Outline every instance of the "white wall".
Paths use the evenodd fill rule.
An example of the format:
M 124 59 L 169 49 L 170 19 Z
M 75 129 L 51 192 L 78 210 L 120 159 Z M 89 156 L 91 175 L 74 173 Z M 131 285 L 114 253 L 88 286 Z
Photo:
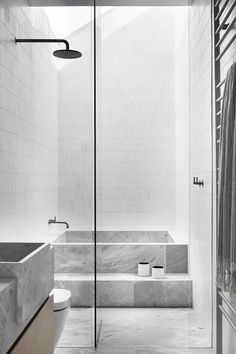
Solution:
M 179 242 L 189 242 L 189 47 L 188 24 L 188 7 L 175 8 L 175 145 L 175 154 L 176 168 L 175 172 L 176 176 L 176 227 L 174 235 L 175 240 Z
M 101 104 L 98 117 L 98 223 L 100 229 L 165 229 L 175 232 L 176 216 L 175 211 L 184 193 L 177 192 L 180 198 L 175 199 L 175 186 L 179 184 L 184 175 L 182 168 L 185 157 L 182 153 L 186 142 L 176 139 L 174 110 L 180 108 L 174 104 L 175 92 L 175 71 L 174 10 L 161 8 L 119 8 L 105 14 L 100 23 L 100 40 L 98 44 L 100 81 L 98 94 Z M 15 0 L 10 7 L 7 1 L 1 2 L 0 23 L 1 29 L 0 74 L 0 115 L 1 160 L 0 171 L 1 186 L 0 215 L 2 230 L 1 240 L 49 240 L 47 220 L 58 213 L 58 120 L 57 74 L 52 57 L 52 46 L 45 44 L 14 44 L 14 37 L 53 37 L 43 10 L 29 8 L 26 3 Z M 63 67 L 60 72 L 59 99 L 59 172 L 60 176 L 59 193 L 59 218 L 67 220 L 74 229 L 90 229 L 93 221 L 93 149 L 92 82 L 91 23 L 70 37 L 71 45 L 84 53 L 81 59 Z M 176 133 L 181 130 L 182 121 L 177 113 Z M 178 240 L 183 240 L 184 231 L 180 222 Z M 182 162 L 178 165 L 174 164 L 176 155 Z
M 42 10 L 29 8 L 26 1 L 13 1 L 1 0 L 0 5 L 0 151 L 0 222 L 1 228 L 0 241 L 42 241 L 48 239 L 48 229 L 47 220 L 57 214 L 58 188 L 58 143 L 57 139 L 58 131 L 57 90 L 57 72 L 52 61 L 52 50 L 50 45 L 30 44 L 15 45 L 14 40 L 15 36 L 21 38 L 38 38 L 53 37 Z
M 211 0 L 206 0 L 202 1 L 195 0 L 191 1 L 189 22 L 190 34 L 190 274 L 193 281 L 193 294 L 194 316 L 190 321 L 190 344 L 197 345 L 194 341 L 191 330 L 198 326 L 203 328 L 202 341 L 200 345 L 211 346 L 212 315 L 212 255 L 211 202 L 212 198 L 211 185 L 212 161 L 211 126 L 211 5 Z M 204 188 L 192 185 L 192 179 L 194 175 L 204 180 Z
M 176 207 L 175 192 L 176 179 L 175 152 L 175 81 L 174 77 L 175 63 L 174 8 L 127 8 L 118 7 L 105 14 L 98 22 L 98 115 L 97 119 L 98 177 L 98 219 L 98 228 L 103 229 L 157 230 L 166 229 L 171 232 L 175 230 L 175 211 Z M 92 194 L 91 166 L 92 152 L 91 139 L 92 121 L 90 108 L 91 104 L 91 41 L 91 27 L 88 26 L 69 37 L 74 47 L 87 42 L 84 47 L 85 53 L 82 60 L 64 67 L 60 72 L 60 178 L 59 214 L 61 218 L 68 218 L 73 228 L 91 228 Z M 184 146 L 186 142 L 178 147 L 178 155 Z
M 98 40 L 99 52 L 99 84 L 98 144 L 99 148 L 98 157 L 98 191 L 100 200 L 98 212 L 98 225 L 100 229 L 131 230 L 174 230 L 175 226 L 175 152 L 174 85 L 174 10 L 170 8 L 127 7 L 129 8 L 117 8 L 99 21 L 100 36 Z
M 92 44 L 91 40 L 92 36 L 92 28 L 90 24 L 69 37 L 71 48 L 77 49 L 81 51 L 83 55 L 80 59 L 72 61 L 58 63 L 64 65 L 59 72 L 59 219 L 68 221 L 71 229 L 80 230 L 93 230 L 93 215 L 94 211 L 93 204 L 93 163 L 94 159 L 93 152 L 93 80 L 93 59 L 91 51 Z

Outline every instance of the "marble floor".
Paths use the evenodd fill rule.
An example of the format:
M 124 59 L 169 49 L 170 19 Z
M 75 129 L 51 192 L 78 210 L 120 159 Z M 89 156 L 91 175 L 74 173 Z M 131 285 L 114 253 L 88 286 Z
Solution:
M 69 314 L 67 319 L 63 333 L 58 344 L 59 347 L 93 347 L 94 320 L 94 309 L 90 308 L 70 308 Z
M 98 317 L 100 329 L 98 341 L 98 348 L 95 350 L 87 347 L 92 346 L 93 338 L 93 309 L 86 309 L 72 308 L 70 311 L 63 335 L 57 348 L 54 354 L 91 354 L 95 353 L 102 354 L 182 354 L 214 354 L 214 351 L 205 349 L 189 349 L 190 338 L 189 325 L 189 309 L 147 308 L 102 308 L 98 309 Z M 205 334 L 202 328 L 194 328 L 194 345 L 198 347 L 205 344 Z

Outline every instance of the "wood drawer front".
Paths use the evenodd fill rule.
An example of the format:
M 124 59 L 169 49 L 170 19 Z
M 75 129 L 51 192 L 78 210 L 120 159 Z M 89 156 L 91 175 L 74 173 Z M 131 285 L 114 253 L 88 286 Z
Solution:
M 16 344 L 14 348 L 12 349 L 11 354 L 53 354 L 53 297 L 50 297 L 30 324 Z

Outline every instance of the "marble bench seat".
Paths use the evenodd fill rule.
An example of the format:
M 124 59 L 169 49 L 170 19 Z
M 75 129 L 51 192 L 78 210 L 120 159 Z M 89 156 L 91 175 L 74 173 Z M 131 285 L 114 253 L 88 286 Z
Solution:
M 135 273 L 97 273 L 97 304 L 101 307 L 192 307 L 192 282 L 187 274 L 165 274 L 164 279 L 154 279 L 151 277 L 140 278 Z M 88 307 L 92 306 L 93 302 L 94 277 L 92 273 L 55 273 L 55 287 L 69 289 L 72 293 L 72 307 Z

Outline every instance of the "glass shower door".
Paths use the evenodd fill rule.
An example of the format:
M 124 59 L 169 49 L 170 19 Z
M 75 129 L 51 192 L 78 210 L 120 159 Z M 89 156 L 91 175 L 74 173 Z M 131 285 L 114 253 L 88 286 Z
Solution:
M 71 305 L 65 327 L 59 342 L 57 346 L 66 348 L 93 347 L 96 329 L 95 320 L 95 296 L 94 291 L 95 285 L 94 264 L 95 266 L 94 253 L 94 114 L 93 105 L 94 85 L 93 20 L 93 6 L 89 2 L 87 6 L 52 8 L 54 28 L 59 31 L 56 36 L 68 40 L 72 49 L 77 49 L 82 53 L 82 57 L 78 59 L 68 60 L 55 59 L 55 63 L 58 69 L 59 121 L 58 129 L 59 141 L 59 212 L 58 219 L 68 221 L 70 228 L 54 243 L 55 251 L 55 287 L 71 290 Z M 61 19 L 59 27 L 54 23 Z
M 193 348 L 210 348 L 213 344 L 212 340 L 213 322 L 213 304 L 214 300 L 213 291 L 213 280 L 214 264 L 213 260 L 214 244 L 214 239 L 213 220 L 214 214 L 212 178 L 213 160 L 212 158 L 214 150 L 212 143 L 212 121 L 211 117 L 212 113 L 212 98 L 211 87 L 212 83 L 211 52 L 212 41 L 211 14 L 211 2 L 206 2 L 204 6 L 195 1 L 190 1 L 189 12 L 189 71 L 190 93 L 189 108 L 190 160 L 190 167 L 189 171 L 190 177 L 190 211 L 189 216 L 190 220 L 189 241 L 190 267 L 190 276 L 192 280 L 192 286 L 193 306 L 189 314 L 189 345 Z M 192 184 L 193 177 L 198 177 L 199 181 L 203 181 L 204 185 Z
M 182 30 L 183 15 L 180 11 L 181 7 L 174 8 L 170 6 L 107 6 L 97 7 L 96 32 L 96 101 L 96 149 L 97 159 L 96 184 L 97 206 L 96 210 L 97 292 L 97 325 L 99 345 L 113 350 L 142 353 L 161 351 L 165 352 L 188 347 L 189 307 L 191 300 L 191 281 L 188 274 L 189 212 L 188 117 L 188 40 L 186 32 L 188 25 Z M 138 276 L 138 263 L 149 263 L 149 271 L 146 277 Z M 164 277 L 157 279 L 152 276 L 152 266 L 163 267 L 165 272 Z M 177 33 L 184 36 L 178 42 L 182 57 L 176 50 Z M 188 21 L 188 14 L 185 7 L 184 19 Z M 174 75 L 178 69 L 178 77 Z

